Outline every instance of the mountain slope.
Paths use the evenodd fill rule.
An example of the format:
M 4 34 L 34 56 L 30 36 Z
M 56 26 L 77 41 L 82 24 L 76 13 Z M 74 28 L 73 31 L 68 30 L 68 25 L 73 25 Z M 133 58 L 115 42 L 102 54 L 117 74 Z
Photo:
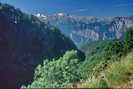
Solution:
M 132 17 L 115 17 L 99 18 L 87 16 L 72 16 L 68 14 L 63 13 L 59 13 L 57 14 L 52 15 L 40 14 L 39 14 L 34 15 L 38 17 L 43 21 L 48 22 L 53 25 L 58 26 L 56 27 L 60 28 L 63 33 L 71 38 L 74 42 L 76 44 L 79 46 L 79 45 L 88 42 L 86 43 L 93 41 L 102 40 L 119 39 L 123 38 L 127 28 L 132 27 L 133 27 L 133 21 Z
M 77 84 L 77 87 L 80 88 L 125 88 L 123 89 L 128 88 L 133 88 L 133 64 L 132 66 L 133 62 L 133 52 L 129 53 L 128 54 L 128 55 L 121 58 L 120 59 L 119 61 L 116 61 L 108 63 L 108 68 L 107 66 L 106 70 L 100 71 L 99 72 L 94 74 L 94 75 L 90 77 L 86 80 Z M 98 68 L 97 66 L 96 68 Z M 100 65 L 101 67 L 101 64 Z
M 80 50 L 85 53 L 86 56 L 91 56 L 99 52 L 103 51 L 104 47 L 108 44 L 109 44 L 109 42 L 113 41 L 111 40 L 102 40 L 100 41 L 95 41 L 90 43 L 84 44 L 79 47 Z
M 101 47 L 100 50 L 93 49 L 91 50 L 97 51 L 92 55 L 86 56 L 86 57 L 85 61 L 77 61 L 78 59 L 76 51 L 70 51 L 66 52 L 64 56 L 61 57 L 57 60 L 50 61 L 50 62 L 45 60 L 42 64 L 38 65 L 38 66 L 35 71 L 34 76 L 34 81 L 30 84 L 22 86 L 22 89 L 25 88 L 25 89 L 32 88 L 80 88 L 131 88 L 133 84 L 132 82 L 133 78 L 133 64 L 132 66 L 133 60 L 132 61 L 133 57 L 133 28 L 131 28 L 126 32 L 125 36 L 126 35 L 124 39 L 122 40 L 118 40 L 104 41 L 93 43 L 94 45 L 95 43 L 94 48 Z M 88 47 L 86 44 L 87 49 L 90 49 L 89 46 L 93 47 L 92 46 L 91 44 L 88 44 Z M 98 45 L 97 47 L 95 46 Z
M 65 52 L 66 50 L 70 50 L 74 49 L 77 50 L 77 49 L 73 42 L 68 38 L 62 34 L 60 32 L 57 28 L 54 27 L 39 20 L 39 19 L 32 15 L 30 15 L 23 13 L 18 9 L 16 9 L 12 6 L 5 4 L 1 4 L 0 2 L 0 61 L 0 80 L 1 78 L 0 84 L 0 88 L 18 88 L 23 84 L 30 83 L 33 77 L 34 68 L 38 65 L 37 64 L 41 62 L 42 57 L 45 58 L 51 59 L 53 58 L 62 56 Z

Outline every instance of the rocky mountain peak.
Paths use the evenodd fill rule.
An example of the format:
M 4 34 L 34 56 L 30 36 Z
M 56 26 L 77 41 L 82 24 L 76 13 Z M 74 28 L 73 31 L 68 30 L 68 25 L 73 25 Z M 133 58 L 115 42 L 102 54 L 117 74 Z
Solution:
M 50 23 L 51 24 L 56 26 L 61 29 L 61 33 L 62 32 L 66 35 L 70 37 L 78 46 L 81 44 L 88 42 L 100 40 L 118 39 L 122 39 L 124 36 L 125 31 L 126 33 L 127 28 L 133 27 L 133 21 L 132 17 L 107 17 L 99 18 L 92 16 L 79 16 L 65 15 L 62 13 L 57 14 L 59 15 L 48 15 L 47 20 L 46 18 L 45 21 Z M 42 18 L 40 19 L 43 20 L 45 19 Z

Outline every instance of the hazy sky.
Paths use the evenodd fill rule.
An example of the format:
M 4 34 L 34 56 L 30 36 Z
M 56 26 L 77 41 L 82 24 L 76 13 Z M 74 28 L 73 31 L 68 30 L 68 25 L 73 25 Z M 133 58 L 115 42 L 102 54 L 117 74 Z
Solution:
M 2 2 L 8 3 L 15 6 L 15 7 L 19 8 L 24 11 L 30 13 L 47 13 L 51 14 L 53 13 L 66 12 L 75 15 L 96 16 L 100 17 L 115 16 L 129 16 L 133 15 L 133 0 L 0 0 Z

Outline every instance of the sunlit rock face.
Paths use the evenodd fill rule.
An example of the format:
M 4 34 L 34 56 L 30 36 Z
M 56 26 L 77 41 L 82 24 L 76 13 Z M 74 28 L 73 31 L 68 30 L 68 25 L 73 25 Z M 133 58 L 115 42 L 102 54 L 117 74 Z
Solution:
M 133 17 L 113 17 L 99 18 L 91 16 L 72 16 L 68 14 L 64 13 L 57 13 L 59 14 L 51 15 L 47 15 L 47 19 L 42 17 L 43 16 L 36 16 L 38 17 L 43 21 L 47 22 L 60 28 L 63 33 L 71 38 L 74 42 L 76 44 L 79 46 L 79 45 L 84 43 L 89 42 L 100 40 L 118 39 L 122 39 L 124 36 L 125 31 L 126 33 L 127 28 L 132 27 L 133 27 Z

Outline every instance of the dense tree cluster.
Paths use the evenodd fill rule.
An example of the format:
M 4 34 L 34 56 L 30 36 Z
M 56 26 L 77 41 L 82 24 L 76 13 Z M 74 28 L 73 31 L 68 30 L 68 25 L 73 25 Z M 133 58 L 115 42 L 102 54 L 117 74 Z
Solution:
M 71 50 L 73 51 L 68 51 L 63 55 L 65 56 L 61 57 L 58 59 L 57 60 L 53 59 L 52 61 L 48 61 L 48 60 L 43 61 L 43 63 L 39 65 L 38 66 L 35 71 L 34 78 L 34 82 L 30 85 L 27 86 L 27 88 L 55 88 L 64 87 L 66 84 L 77 81 L 81 78 L 80 75 L 79 66 L 80 68 L 80 63 L 77 51 Z M 24 85 L 22 88 L 26 88 Z

